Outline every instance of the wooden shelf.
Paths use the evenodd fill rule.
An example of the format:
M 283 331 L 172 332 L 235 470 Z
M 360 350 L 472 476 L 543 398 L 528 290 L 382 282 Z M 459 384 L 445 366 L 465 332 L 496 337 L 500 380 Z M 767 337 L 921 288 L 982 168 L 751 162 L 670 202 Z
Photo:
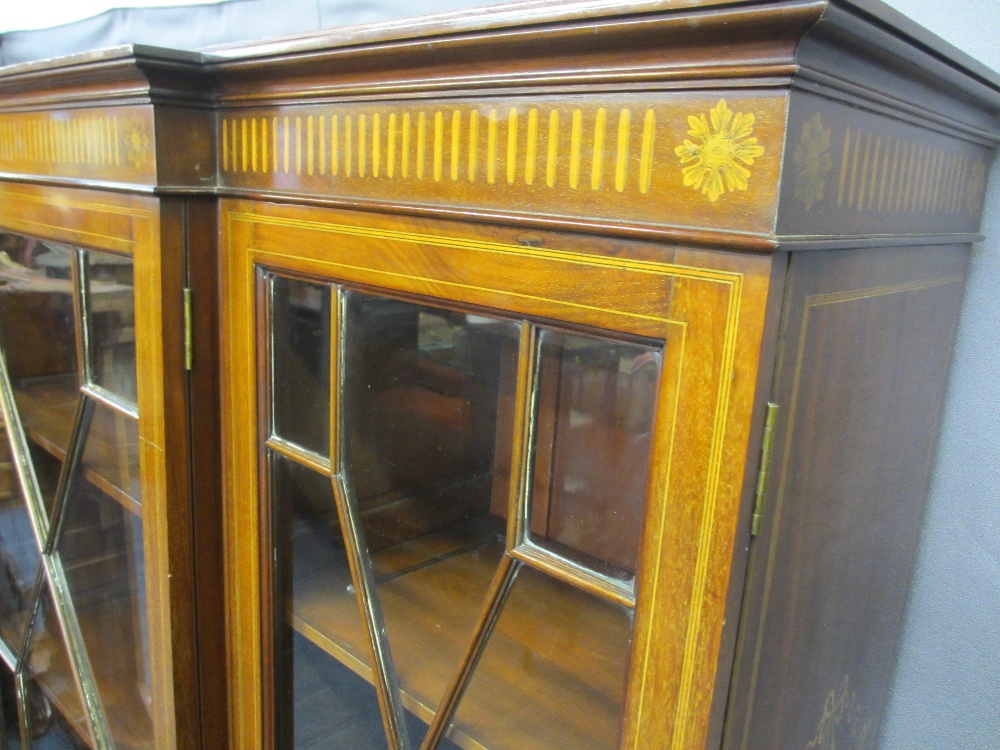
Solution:
M 133 634 L 127 631 L 132 619 L 134 603 L 128 597 L 99 602 L 78 610 L 79 621 L 104 710 L 116 748 L 123 750 L 136 750 L 152 748 L 152 725 L 149 710 L 143 701 L 135 672 Z M 87 728 L 81 701 L 75 684 L 64 643 L 50 641 L 62 637 L 52 612 L 46 614 L 54 618 L 51 627 L 40 639 L 37 633 L 31 659 L 31 670 L 36 681 L 49 700 L 74 730 L 90 747 L 94 747 Z
M 64 459 L 71 434 L 79 396 L 79 385 L 75 374 L 21 380 L 15 383 L 15 399 L 29 439 L 34 443 L 61 461 Z M 141 516 L 141 504 L 138 498 L 138 450 L 122 443 L 127 433 L 114 420 L 132 420 L 128 417 L 115 413 L 112 419 L 102 418 L 100 414 L 95 415 L 89 436 L 83 472 L 85 478 L 132 513 Z
M 73 588 L 77 614 L 106 715 L 119 748 L 146 748 L 150 746 L 152 730 L 148 712 L 141 696 L 146 690 L 139 672 L 143 669 L 138 645 L 137 598 L 124 594 L 135 585 L 135 567 L 126 574 L 128 549 L 109 549 L 105 544 L 94 550 L 95 537 L 71 540 L 76 553 L 66 569 Z M 17 497 L 0 501 L 5 546 L 10 556 L 5 564 L 13 567 L 0 573 L 20 582 L 15 591 L 9 581 L 3 593 L 4 612 L 0 612 L 0 637 L 13 646 L 15 657 L 25 629 L 35 571 L 28 561 L 38 562 L 37 552 L 29 557 L 19 546 L 36 545 L 22 498 Z M 83 740 L 90 744 L 82 707 L 55 612 L 47 596 L 42 609 L 42 632 L 36 632 L 27 672 L 34 677 L 52 705 Z M 72 519 L 67 532 L 75 535 L 91 531 Z M 105 514 L 97 514 L 106 523 L 110 520 Z M 129 516 L 119 511 L 120 518 L 127 520 Z M 100 522 L 97 529 L 107 529 Z
M 616 747 L 632 619 L 626 611 L 528 569 L 522 571 L 463 700 L 448 736 L 461 747 L 493 750 L 562 747 Z M 492 517 L 463 523 L 415 539 L 372 556 L 386 627 L 406 707 L 428 723 L 466 648 L 503 550 L 501 521 Z M 296 534 L 294 596 L 289 621 L 295 629 L 362 677 L 372 680 L 370 659 L 346 565 L 336 563 L 332 534 L 324 547 L 320 534 Z

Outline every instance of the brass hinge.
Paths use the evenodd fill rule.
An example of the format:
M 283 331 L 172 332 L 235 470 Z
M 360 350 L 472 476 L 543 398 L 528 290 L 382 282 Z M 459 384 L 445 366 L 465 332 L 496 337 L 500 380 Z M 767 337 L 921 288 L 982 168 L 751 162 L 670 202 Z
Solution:
M 193 370 L 193 360 L 194 356 L 193 347 L 193 294 L 191 288 L 185 287 L 183 291 L 184 338 L 184 346 L 185 368 L 188 371 Z
M 768 403 L 761 452 L 759 470 L 751 526 L 751 536 L 757 536 L 760 532 L 763 516 L 763 506 L 767 489 L 772 452 L 774 428 L 778 411 L 778 405 L 774 403 Z

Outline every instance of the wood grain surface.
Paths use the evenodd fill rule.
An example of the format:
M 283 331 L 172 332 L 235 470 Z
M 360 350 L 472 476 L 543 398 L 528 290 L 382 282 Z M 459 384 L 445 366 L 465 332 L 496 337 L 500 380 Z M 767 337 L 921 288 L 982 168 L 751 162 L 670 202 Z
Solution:
M 960 304 L 968 247 L 801 253 L 791 261 L 774 397 L 779 404 L 772 481 L 765 509 L 763 533 L 752 550 L 737 667 L 732 684 L 725 748 L 820 747 L 831 738 L 857 748 L 875 748 L 909 589 Z
M 229 324 L 224 355 L 234 384 L 226 408 L 227 502 L 236 504 L 227 513 L 228 576 L 245 595 L 230 600 L 230 657 L 242 666 L 232 675 L 234 723 L 242 747 L 270 747 L 258 718 L 271 709 L 257 702 L 261 618 L 267 620 L 256 561 L 269 554 L 259 547 L 262 497 L 256 489 L 259 433 L 254 408 L 257 389 L 255 266 L 265 267 L 484 306 L 511 314 L 563 319 L 577 325 L 616 329 L 666 339 L 666 359 L 661 386 L 643 555 L 639 575 L 640 604 L 635 628 L 624 747 L 646 747 L 670 737 L 668 746 L 685 747 L 704 740 L 717 663 L 736 512 L 741 500 L 746 443 L 769 276 L 769 259 L 618 243 L 612 256 L 583 236 L 546 235 L 540 249 L 489 242 L 475 227 L 243 202 L 226 202 L 224 212 L 224 256 L 228 269 L 224 292 Z M 672 262 L 638 260 L 661 252 Z M 499 253 L 506 267 L 487 265 Z

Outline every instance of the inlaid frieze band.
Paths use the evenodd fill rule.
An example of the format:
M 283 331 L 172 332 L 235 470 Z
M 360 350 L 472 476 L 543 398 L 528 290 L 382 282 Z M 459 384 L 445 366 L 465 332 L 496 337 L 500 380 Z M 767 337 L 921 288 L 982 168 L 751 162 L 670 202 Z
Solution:
M 392 179 L 441 180 L 495 183 L 555 186 L 561 180 L 574 189 L 626 191 L 627 187 L 648 194 L 652 181 L 656 110 L 641 112 L 642 130 L 632 142 L 632 109 L 622 108 L 609 115 L 607 108 L 598 108 L 588 138 L 593 145 L 584 153 L 583 109 L 564 111 L 533 107 L 524 112 L 513 106 L 507 110 L 435 111 L 375 113 L 224 118 L 221 131 L 223 171 L 228 173 L 283 174 Z M 613 138 L 614 152 L 611 159 L 605 159 L 608 138 Z M 628 174 L 632 160 L 637 160 L 640 168 Z M 486 148 L 480 148 L 481 132 L 486 132 Z M 527 128 L 525 139 L 519 138 L 519 127 Z M 542 140 L 543 159 L 539 164 L 539 145 Z
M 983 205 L 990 150 L 969 140 L 874 113 L 863 113 L 840 104 L 803 94 L 793 97 L 784 188 L 787 192 L 779 225 L 781 233 L 806 235 L 884 233 L 975 232 Z
M 19 174 L 146 184 L 152 182 L 155 174 L 154 139 L 151 109 L 144 107 L 134 108 L 109 108 L 0 114 L 0 171 Z
M 763 231 L 773 217 L 784 112 L 781 97 L 673 97 L 597 100 L 591 97 L 555 102 L 524 100 L 315 106 L 225 113 L 219 123 L 220 175 L 227 186 L 338 196 L 608 219 Z M 695 112 L 711 113 L 700 145 L 691 144 L 691 120 Z M 692 152 L 681 157 L 678 148 Z
M 844 132 L 836 206 L 862 211 L 897 211 L 912 213 L 976 214 L 980 208 L 985 181 L 985 161 L 954 149 L 940 147 L 871 130 L 847 127 Z

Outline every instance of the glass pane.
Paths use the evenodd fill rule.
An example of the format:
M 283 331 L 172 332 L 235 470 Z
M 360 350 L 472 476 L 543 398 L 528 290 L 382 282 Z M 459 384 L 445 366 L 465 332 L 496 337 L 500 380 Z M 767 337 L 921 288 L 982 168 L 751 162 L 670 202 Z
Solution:
M 136 402 L 135 325 L 133 283 L 133 263 L 131 258 L 97 251 L 86 251 L 87 311 L 90 346 L 89 356 L 93 383 L 132 403 Z
M 599 598 L 524 566 L 519 573 L 494 631 L 457 710 L 452 729 L 454 739 L 463 746 L 478 746 L 463 740 L 468 738 L 492 750 L 550 750 L 554 748 L 586 748 L 590 750 L 611 750 L 618 748 L 632 629 L 632 610 Z
M 87 745 L 91 745 L 82 701 L 75 683 L 71 665 L 48 585 L 44 584 L 41 604 L 35 621 L 31 647 L 24 671 L 29 683 L 29 712 L 34 740 L 33 747 L 48 748 L 50 742 L 53 750 L 78 747 L 73 743 L 85 740 Z
M 139 506 L 140 488 L 138 420 L 97 403 L 95 409 L 83 458 L 84 478 L 137 513 Z
M 62 461 L 44 448 L 33 443 L 29 443 L 30 460 L 35 472 L 39 485 L 46 511 L 51 518 L 59 476 L 62 468 Z
M 517 323 L 358 293 L 347 293 L 345 322 L 343 418 L 346 480 L 360 514 L 393 656 L 407 708 L 429 721 L 468 644 L 490 582 L 503 552 L 519 337 Z M 420 727 L 412 738 L 416 745 L 425 729 Z
M 26 503 L 20 490 L 16 474 L 11 464 L 6 432 L 0 427 L 0 636 L 13 657 L 18 654 L 22 645 L 31 603 L 32 591 L 40 563 L 40 557 L 30 520 Z
M 34 750 L 89 750 L 90 746 L 84 741 L 67 720 L 53 708 L 36 684 L 32 683 L 29 687 L 29 695 L 28 700 L 32 714 L 32 735 L 28 746 Z M 9 748 L 19 748 L 20 744 L 15 744 L 15 740 L 11 738 Z
M 0 234 L 0 311 L 0 336 L 19 410 L 29 436 L 38 444 L 65 451 L 71 431 L 78 387 L 73 288 L 71 275 L 72 247 L 16 235 Z
M 275 578 L 276 592 L 276 645 L 277 747 L 301 750 L 316 748 L 374 748 L 387 746 L 374 687 L 370 684 L 371 674 L 370 648 L 359 612 L 329 478 L 273 453 L 271 463 L 275 537 L 277 541 Z
M 330 370 L 330 313 L 331 291 L 328 286 L 275 276 L 271 280 L 271 337 L 273 418 L 273 430 L 276 435 L 324 457 L 329 456 Z
M 386 747 L 386 741 L 374 687 L 299 633 L 291 630 L 291 656 L 293 700 L 293 741 L 287 744 L 279 743 L 280 747 L 302 750 L 350 750 L 354 748 L 375 748 Z
M 544 330 L 540 334 L 534 437 L 533 480 L 530 494 L 528 536 L 533 544 L 599 574 L 626 583 L 634 581 L 651 455 L 651 433 L 662 355 L 658 348 Z
M 70 599 L 75 610 L 111 736 L 117 745 L 130 748 L 151 747 L 150 686 L 141 518 L 122 505 L 118 496 L 104 492 L 89 479 L 86 468 L 74 477 L 67 502 L 64 524 L 57 548 L 63 564 Z M 85 457 L 101 436 L 92 429 L 85 452 Z

